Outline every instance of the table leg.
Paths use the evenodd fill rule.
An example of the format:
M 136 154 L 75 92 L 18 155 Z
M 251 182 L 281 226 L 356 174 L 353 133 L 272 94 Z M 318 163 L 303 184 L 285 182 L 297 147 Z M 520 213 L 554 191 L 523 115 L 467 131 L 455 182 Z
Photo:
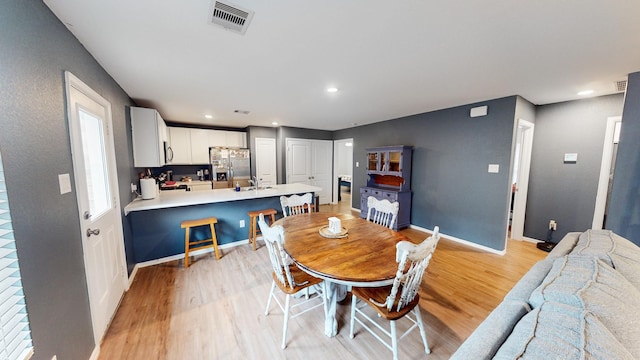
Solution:
M 335 337 L 338 329 L 338 322 L 336 318 L 337 303 L 346 297 L 346 286 L 338 284 L 325 280 L 325 292 L 326 296 L 325 309 L 325 335 L 328 337 Z

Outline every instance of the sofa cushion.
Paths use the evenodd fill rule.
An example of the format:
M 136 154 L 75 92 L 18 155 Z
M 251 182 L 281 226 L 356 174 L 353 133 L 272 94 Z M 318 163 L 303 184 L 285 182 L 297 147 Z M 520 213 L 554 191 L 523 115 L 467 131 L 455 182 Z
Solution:
M 588 230 L 581 234 L 577 243 L 571 255 L 596 256 L 614 268 L 627 278 L 636 288 L 640 290 L 640 248 L 628 240 L 616 234 L 609 230 Z
M 526 302 L 505 300 L 499 304 L 465 341 L 452 356 L 449 360 L 486 359 L 491 359 L 511 332 L 516 324 L 527 312 L 528 305 Z
M 579 311 L 585 311 L 591 313 L 599 319 L 629 351 L 633 355 L 640 360 L 640 313 L 636 310 L 640 308 L 640 292 L 615 270 L 600 259 L 593 257 L 569 255 L 555 260 L 551 269 L 543 282 L 531 295 L 530 302 L 533 307 L 538 307 L 547 301 L 552 301 L 575 307 Z
M 572 251 L 577 243 L 580 235 L 583 233 L 581 232 L 568 232 L 562 239 L 551 251 L 548 255 L 546 259 L 554 259 L 566 255 Z
M 553 264 L 553 259 L 549 259 L 547 258 L 536 263 L 531 268 L 514 286 L 504 298 L 508 300 L 520 301 L 528 303 L 532 293 L 542 282 L 546 277 Z
M 600 359 L 604 360 L 617 359 L 634 359 L 633 355 L 625 348 L 599 319 L 588 311 L 584 311 L 575 307 L 551 301 L 547 301 L 523 317 L 492 359 L 561 359 L 565 360 L 576 359 Z

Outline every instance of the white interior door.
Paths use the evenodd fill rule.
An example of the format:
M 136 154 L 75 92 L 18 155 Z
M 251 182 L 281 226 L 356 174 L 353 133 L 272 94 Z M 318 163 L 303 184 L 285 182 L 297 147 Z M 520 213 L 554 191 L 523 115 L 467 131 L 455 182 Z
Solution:
M 327 204 L 332 202 L 333 176 L 332 178 L 333 158 L 333 141 L 327 140 L 312 140 L 312 179 L 311 184 L 323 189 L 315 195 L 319 195 L 319 204 Z
M 277 184 L 276 150 L 276 140 L 273 138 L 255 138 L 256 160 L 256 175 L 261 184 L 269 184 L 273 185 Z
M 298 183 L 311 184 L 312 168 L 311 143 L 309 140 L 295 139 L 286 139 L 286 145 L 287 151 L 286 158 L 287 166 L 286 164 L 287 183 Z
M 592 229 L 603 229 L 605 214 L 610 186 L 613 176 L 614 165 L 613 160 L 615 156 L 615 144 L 618 144 L 621 125 L 621 116 L 608 117 L 604 139 L 603 154 L 602 159 L 594 213 L 592 224 Z
M 86 274 L 95 341 L 99 344 L 126 288 L 127 279 L 120 205 L 118 201 L 118 190 L 115 157 L 111 127 L 111 104 L 70 73 L 66 72 L 67 107 L 74 168 L 75 189 L 77 196 Z
M 534 124 L 520 118 L 518 121 L 517 139 L 515 159 L 516 163 L 514 170 L 516 174 L 515 185 L 515 192 L 513 208 L 511 231 L 511 239 L 524 240 L 524 234 L 523 236 L 525 218 L 530 166 L 534 128 Z

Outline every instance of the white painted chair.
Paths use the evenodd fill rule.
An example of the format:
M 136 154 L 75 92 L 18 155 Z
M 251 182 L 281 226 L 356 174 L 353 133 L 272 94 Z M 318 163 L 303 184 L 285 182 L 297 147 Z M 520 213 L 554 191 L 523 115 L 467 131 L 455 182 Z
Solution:
M 425 239 L 421 244 L 416 245 L 406 241 L 402 241 L 397 244 L 396 260 L 398 264 L 398 270 L 393 285 L 375 288 L 363 287 L 352 287 L 352 300 L 350 330 L 350 337 L 354 338 L 354 323 L 357 322 L 370 332 L 388 348 L 393 351 L 393 360 L 398 359 L 398 340 L 403 338 L 418 326 L 424 345 L 425 353 L 429 355 L 430 351 L 420 313 L 418 292 L 423 275 L 425 271 L 439 240 L 439 229 L 436 225 L 432 236 Z M 413 323 L 409 329 L 398 338 L 396 332 L 396 321 L 404 317 Z M 369 325 L 373 325 L 391 339 L 391 344 L 374 332 Z M 380 317 L 390 321 L 390 333 L 380 323 Z M 378 316 L 371 317 L 365 313 L 369 307 L 373 308 Z M 413 317 L 410 316 L 409 312 L 413 312 Z
M 272 300 L 275 300 L 284 314 L 284 319 L 282 341 L 281 347 L 285 350 L 286 344 L 286 337 L 289 319 L 292 319 L 320 306 L 326 306 L 324 283 L 322 279 L 316 278 L 299 269 L 291 260 L 283 249 L 284 237 L 284 230 L 282 226 L 275 226 L 271 227 L 265 222 L 264 215 L 260 213 L 258 223 L 267 247 L 272 266 L 272 276 L 273 280 L 264 315 L 268 315 Z M 276 286 L 286 295 L 284 307 L 276 294 L 275 290 Z M 291 300 L 292 296 L 303 290 L 305 296 L 301 296 L 294 299 L 295 304 L 291 306 Z M 309 295 L 309 289 L 313 287 L 316 293 Z M 295 310 L 295 314 L 290 314 L 290 310 Z
M 396 221 L 399 208 L 399 203 L 395 202 L 391 203 L 388 199 L 379 200 L 372 196 L 367 197 L 367 204 L 368 208 L 366 220 L 375 222 L 373 223 L 379 224 L 392 229 Z
M 312 212 L 314 207 L 313 204 L 313 198 L 312 193 L 307 193 L 303 195 L 292 195 L 288 197 L 282 195 L 280 198 L 281 205 L 284 216 L 295 215 L 307 212 Z

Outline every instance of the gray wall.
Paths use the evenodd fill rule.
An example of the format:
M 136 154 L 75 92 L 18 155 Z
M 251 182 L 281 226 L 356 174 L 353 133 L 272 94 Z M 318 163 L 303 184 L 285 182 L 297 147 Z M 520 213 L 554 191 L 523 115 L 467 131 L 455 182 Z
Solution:
M 411 224 L 431 229 L 437 224 L 443 233 L 498 250 L 504 250 L 507 224 L 507 209 L 510 191 L 509 169 L 511 164 L 512 141 L 517 97 L 514 96 L 432 112 L 334 132 L 334 139 L 354 138 L 352 204 L 360 204 L 359 188 L 366 185 L 365 161 L 366 148 L 383 145 L 414 145 L 412 169 L 412 205 Z M 488 116 L 469 118 L 470 107 L 488 105 Z M 489 164 L 500 164 L 500 173 L 493 174 L 487 172 Z M 355 167 L 356 162 L 360 163 L 360 167 Z
M 640 121 L 640 71 L 629 75 L 628 84 L 623 113 L 622 124 L 611 197 L 606 225 L 607 228 L 632 241 L 640 246 Z
M 2 87 L 0 94 L 0 149 L 3 155 L 8 195 L 11 206 L 17 248 L 35 350 L 34 359 L 50 360 L 55 353 L 60 360 L 88 359 L 94 347 L 80 233 L 80 227 L 75 192 L 60 195 L 57 174 L 73 173 L 64 92 L 64 70 L 70 71 L 111 102 L 121 201 L 124 205 L 130 200 L 129 183 L 134 176 L 129 125 L 125 113 L 125 106 L 131 104 L 130 99 L 41 1 L 35 0 L 3 1 L 0 12 L 0 80 Z
M 547 235 L 549 220 L 556 220 L 558 224 L 557 229 L 553 234 L 552 241 L 557 242 L 568 232 L 581 231 L 591 228 L 595 205 L 595 199 L 599 177 L 607 117 L 622 115 L 623 94 L 613 95 L 547 105 L 537 107 L 530 174 L 529 188 L 524 232 L 525 236 L 545 241 Z M 578 163 L 563 163 L 564 153 L 578 153 Z

